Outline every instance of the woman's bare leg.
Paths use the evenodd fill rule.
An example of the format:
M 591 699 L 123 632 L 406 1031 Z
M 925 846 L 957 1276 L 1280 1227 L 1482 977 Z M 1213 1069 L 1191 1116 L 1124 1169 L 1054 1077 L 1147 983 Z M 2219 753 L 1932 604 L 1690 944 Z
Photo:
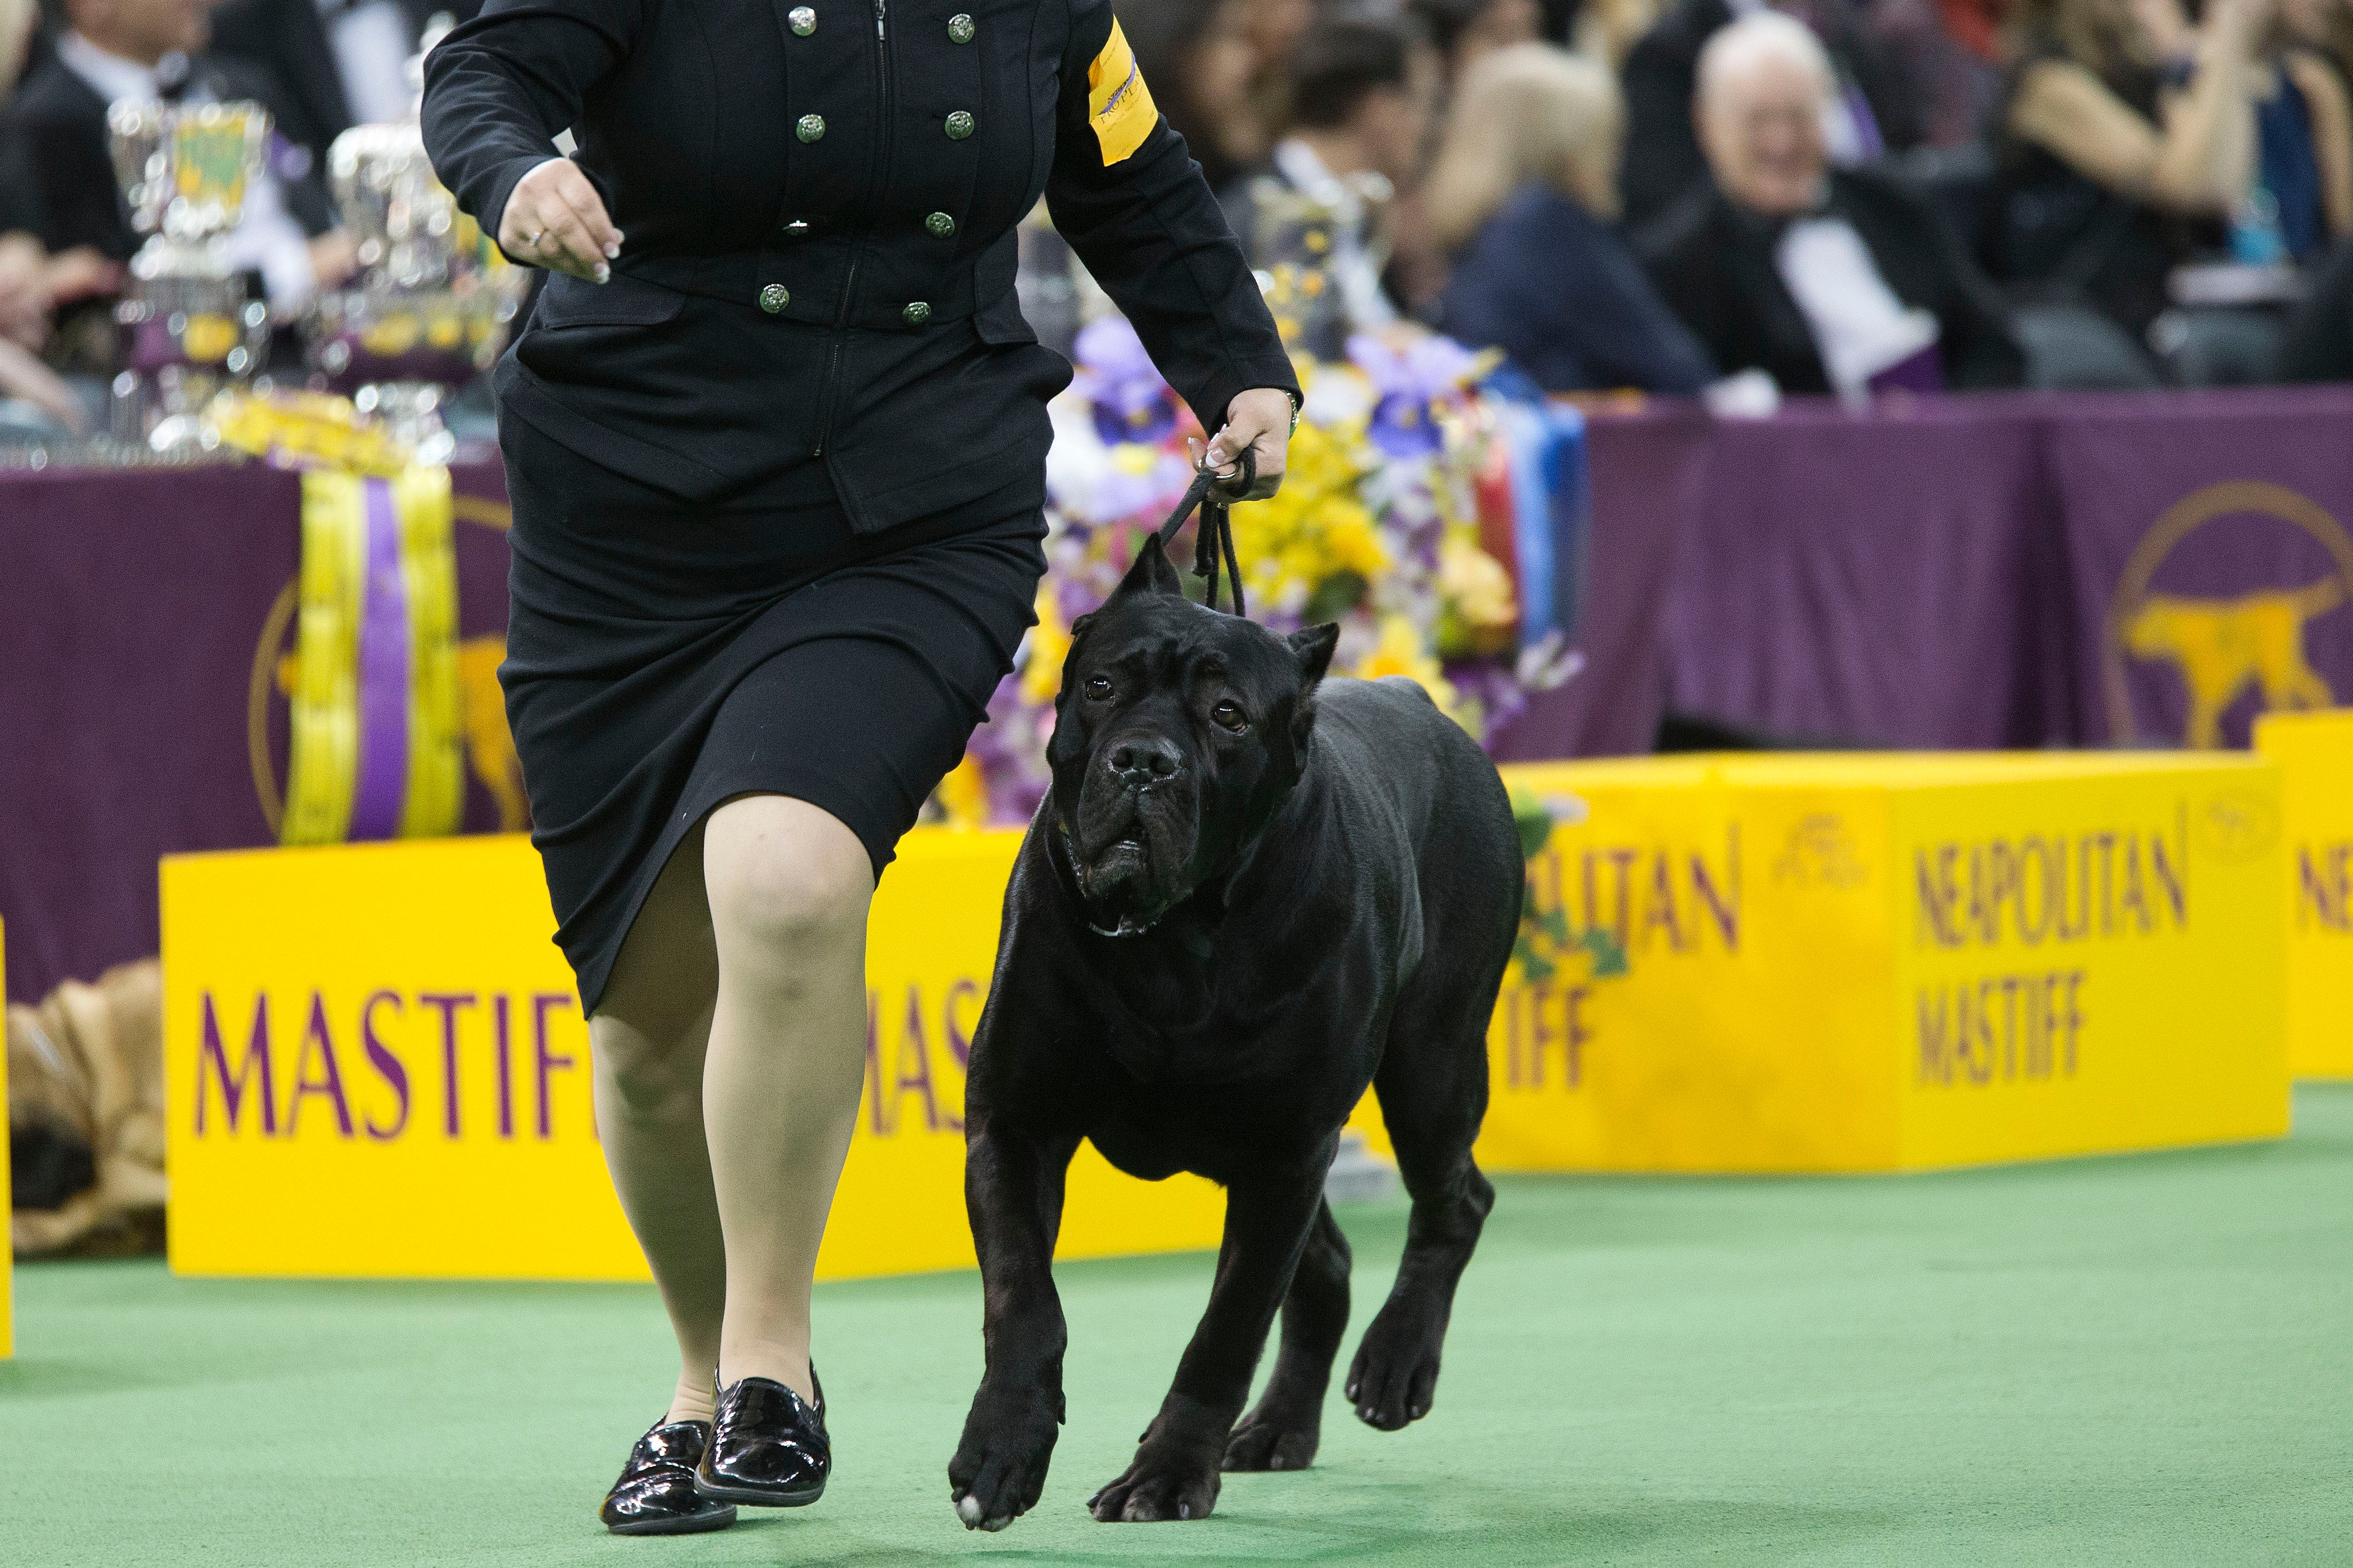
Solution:
M 597 1126 L 603 1151 L 626 1214 L 655 1275 L 679 1344 L 681 1366 L 667 1418 L 709 1420 L 712 1413 L 712 1376 L 719 1361 L 727 1277 L 726 1258 L 703 1121 L 703 1076 L 720 969 L 702 882 L 703 847 L 700 829 L 681 844 L 659 876 L 623 944 L 596 1016 L 589 1021 Z
M 779 1381 L 809 1398 L 809 1301 L 817 1253 L 857 1115 L 865 1061 L 864 931 L 874 883 L 870 858 L 855 833 L 830 814 L 798 799 L 765 794 L 740 797 L 718 808 L 706 822 L 703 870 L 718 957 L 718 988 L 702 1079 L 702 1112 L 725 1247 L 725 1307 L 718 1357 L 723 1383 L 758 1375 Z

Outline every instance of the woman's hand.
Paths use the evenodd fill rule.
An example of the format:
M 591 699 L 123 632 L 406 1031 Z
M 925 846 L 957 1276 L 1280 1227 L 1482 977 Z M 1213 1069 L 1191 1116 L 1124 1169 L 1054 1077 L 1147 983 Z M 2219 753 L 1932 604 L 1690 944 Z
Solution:
M 554 269 L 601 283 L 610 277 L 609 261 L 619 254 L 623 239 L 590 180 L 569 158 L 551 158 L 525 174 L 512 190 L 501 219 L 497 242 L 509 256 L 522 264 Z
M 1262 499 L 1275 494 L 1285 468 L 1293 408 L 1288 393 L 1276 388 L 1255 388 L 1238 394 L 1229 405 L 1227 422 L 1209 442 L 1206 459 L 1214 468 L 1224 468 L 1235 463 L 1240 451 L 1250 450 L 1255 463 L 1255 479 L 1244 499 Z

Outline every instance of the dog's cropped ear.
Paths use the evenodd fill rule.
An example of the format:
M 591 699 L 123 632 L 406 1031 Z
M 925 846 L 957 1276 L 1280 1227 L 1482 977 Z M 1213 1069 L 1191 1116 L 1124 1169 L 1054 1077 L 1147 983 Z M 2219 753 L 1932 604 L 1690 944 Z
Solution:
M 1325 675 L 1339 637 L 1340 627 L 1335 622 L 1303 628 L 1287 637 L 1287 645 L 1300 662 L 1302 690 L 1314 687 Z
M 1147 534 L 1134 562 L 1115 592 L 1119 595 L 1158 593 L 1182 596 L 1183 591 L 1181 580 L 1176 568 L 1168 559 L 1164 545 L 1156 533 Z

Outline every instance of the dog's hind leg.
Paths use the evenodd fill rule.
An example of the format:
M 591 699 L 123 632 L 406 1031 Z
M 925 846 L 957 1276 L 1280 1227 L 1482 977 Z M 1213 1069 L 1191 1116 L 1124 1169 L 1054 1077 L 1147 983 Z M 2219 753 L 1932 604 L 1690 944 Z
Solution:
M 1345 1332 L 1349 1312 L 1350 1248 L 1326 1202 L 1320 1206 L 1282 1309 L 1280 1347 L 1274 1370 L 1262 1396 L 1229 1438 L 1222 1465 L 1226 1471 L 1297 1470 L 1309 1467 L 1319 1446 L 1321 1412 L 1336 1353 Z
M 1375 1085 L 1403 1180 L 1411 1199 L 1407 1244 L 1390 1295 L 1366 1331 L 1348 1376 L 1345 1394 L 1360 1418 L 1380 1430 L 1397 1430 L 1425 1415 L 1431 1406 L 1453 1296 L 1493 1203 L 1493 1189 L 1472 1159 L 1488 1094 L 1485 1027 L 1493 993 L 1491 985 L 1473 1023 L 1457 1023 L 1455 1038 L 1407 1032 L 1411 1015 L 1402 1008 Z

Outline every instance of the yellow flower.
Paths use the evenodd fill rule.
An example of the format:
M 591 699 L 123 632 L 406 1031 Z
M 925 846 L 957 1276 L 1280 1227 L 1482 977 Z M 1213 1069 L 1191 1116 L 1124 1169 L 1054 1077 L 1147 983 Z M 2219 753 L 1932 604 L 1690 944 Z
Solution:
M 1039 585 L 1035 603 L 1038 622 L 1029 634 L 1020 683 L 1021 700 L 1032 704 L 1050 704 L 1058 693 L 1062 668 L 1071 642 L 1071 631 L 1062 621 L 1051 575 Z
M 1449 528 L 1440 541 L 1437 585 L 1442 605 L 1439 640 L 1448 651 L 1483 655 L 1500 651 L 1508 645 L 1519 616 L 1511 579 L 1503 565 L 1481 548 L 1469 526 Z
M 1477 714 L 1446 677 L 1435 654 L 1424 642 L 1409 618 L 1393 611 L 1380 618 L 1377 646 L 1348 673 L 1367 679 L 1397 675 L 1408 677 L 1421 685 L 1442 712 L 1473 735 L 1478 735 Z
M 976 828 L 987 825 L 989 810 L 986 778 L 977 758 L 968 751 L 955 768 L 943 779 L 936 792 L 950 827 Z
M 1340 435 L 1304 424 L 1293 438 L 1283 488 L 1274 498 L 1236 508 L 1233 514 L 1238 552 L 1246 563 L 1252 589 L 1263 601 L 1294 610 L 1305 605 L 1326 582 L 1344 574 L 1369 581 L 1387 569 L 1390 562 L 1371 514 L 1357 498 L 1365 467 Z

